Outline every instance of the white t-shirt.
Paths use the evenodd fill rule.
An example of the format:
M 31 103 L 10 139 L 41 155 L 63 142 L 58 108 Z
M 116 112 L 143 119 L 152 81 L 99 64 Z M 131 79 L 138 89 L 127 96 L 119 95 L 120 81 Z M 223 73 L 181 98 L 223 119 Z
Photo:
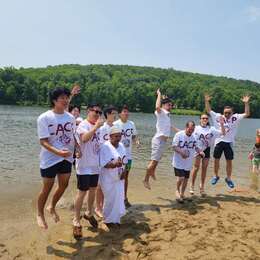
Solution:
M 226 134 L 223 136 L 216 138 L 215 143 L 215 145 L 221 142 L 234 143 L 237 130 L 239 123 L 245 116 L 245 114 L 239 114 L 235 113 L 237 114 L 233 114 L 230 119 L 228 119 L 224 118 L 224 126 Z M 213 111 L 211 111 L 210 114 L 211 115 L 214 126 L 218 129 L 220 128 L 219 119 L 221 115 L 220 113 L 216 113 Z
M 195 127 L 195 129 L 194 134 L 197 140 L 199 148 L 204 151 L 207 148 L 213 145 L 214 143 L 215 138 L 220 137 L 222 134 L 221 130 L 217 129 L 214 127 L 209 126 L 203 127 L 200 125 L 199 125 Z
M 120 179 L 120 175 L 123 171 L 125 167 L 125 166 L 128 162 L 127 156 L 126 155 L 126 151 L 122 143 L 119 143 L 118 147 L 117 148 L 113 146 L 110 142 L 111 141 L 107 141 L 101 146 L 100 151 L 100 158 L 101 174 L 100 179 L 101 177 L 103 183 L 110 183 L 121 180 Z M 108 163 L 112 161 L 112 162 L 118 160 L 118 158 L 121 158 L 123 165 L 122 167 L 112 168 L 105 168 L 104 166 Z
M 100 129 L 100 143 L 102 144 L 107 141 L 109 140 L 109 138 L 110 130 L 112 126 L 110 126 L 106 121 Z
M 75 130 L 76 126 L 74 117 L 69 113 L 65 111 L 63 114 L 59 114 L 55 113 L 51 110 L 49 110 L 39 116 L 37 122 L 37 128 L 39 140 L 40 139 L 48 138 L 48 142 L 54 147 L 60 150 L 68 150 L 73 154 L 69 157 L 61 157 L 49 151 L 43 147 L 41 147 L 40 158 L 40 168 L 45 169 L 50 167 L 64 160 L 71 162 L 73 162 L 73 155 L 75 143 L 74 142 L 74 138 Z
M 175 152 L 174 153 L 172 163 L 173 167 L 184 170 L 189 171 L 192 169 L 192 161 L 198 147 L 197 143 L 196 138 L 193 133 L 191 136 L 187 136 L 184 129 L 175 134 L 174 138 L 173 139 L 172 146 L 180 147 L 181 151 L 184 151 L 190 156 L 184 159 L 179 153 Z
M 170 112 L 162 108 L 161 107 L 161 111 L 159 114 L 156 110 L 155 113 L 157 119 L 156 126 L 156 132 L 155 137 L 165 136 L 168 137 L 171 135 L 171 125 Z
M 89 141 L 83 143 L 80 139 L 80 135 L 89 132 L 94 126 L 94 124 L 92 124 L 88 121 L 84 119 L 79 125 L 76 131 L 79 139 L 80 141 L 80 147 L 82 155 L 81 158 L 76 158 L 76 171 L 78 175 L 86 175 L 99 174 L 100 171 L 99 166 L 99 158 L 100 138 L 100 129 L 97 129 L 96 131 Z
M 116 121 L 115 120 L 114 125 L 120 127 L 122 130 L 122 136 L 121 141 L 124 146 L 126 151 L 127 159 L 130 160 L 132 159 L 132 142 L 133 144 L 132 138 L 137 135 L 137 131 L 134 122 L 133 122 L 129 120 L 126 122 L 125 123 L 120 120 L 122 119 L 120 119 Z
M 78 126 L 83 120 L 83 118 L 81 117 L 77 117 L 76 120 L 76 125 Z

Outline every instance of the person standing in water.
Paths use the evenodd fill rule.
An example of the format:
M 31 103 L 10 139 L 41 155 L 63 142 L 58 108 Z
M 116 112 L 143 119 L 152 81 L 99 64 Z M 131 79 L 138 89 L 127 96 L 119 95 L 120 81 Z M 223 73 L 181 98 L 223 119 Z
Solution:
M 219 175 L 220 159 L 224 151 L 226 162 L 226 171 L 227 177 L 224 179 L 229 188 L 234 188 L 234 184 L 231 178 L 232 174 L 232 162 L 234 158 L 233 146 L 235 141 L 235 138 L 237 131 L 239 123 L 243 118 L 249 117 L 250 113 L 249 102 L 250 96 L 246 95 L 241 99 L 244 104 L 245 109 L 243 114 L 234 113 L 233 108 L 229 106 L 225 106 L 223 112 L 225 132 L 226 134 L 223 136 L 216 138 L 215 142 L 214 155 L 214 176 L 211 181 L 211 185 L 216 185 L 220 178 Z M 217 113 L 212 110 L 210 104 L 211 96 L 205 94 L 205 105 L 207 113 L 209 113 L 212 118 L 213 123 L 216 128 L 220 129 L 220 121 L 219 119 L 223 116 L 219 113 Z
M 171 132 L 171 127 L 170 112 L 172 108 L 172 101 L 167 97 L 162 97 L 160 90 L 159 88 L 157 91 L 157 98 L 155 106 L 155 113 L 157 121 L 156 124 L 156 133 L 154 137 L 152 139 L 152 148 L 151 159 L 147 167 L 146 173 L 145 177 L 143 181 L 144 187 L 148 189 L 152 189 L 151 188 L 149 181 L 149 180 L 151 176 L 154 180 L 156 179 L 155 175 L 155 171 L 158 164 L 161 159 L 166 146 L 167 140 L 170 136 Z

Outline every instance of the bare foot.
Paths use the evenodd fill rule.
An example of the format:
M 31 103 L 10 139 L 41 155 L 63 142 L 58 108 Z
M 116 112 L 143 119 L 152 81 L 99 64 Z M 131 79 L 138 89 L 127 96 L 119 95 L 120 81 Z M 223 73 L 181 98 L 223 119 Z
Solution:
M 103 218 L 103 215 L 101 210 L 97 209 L 95 209 L 95 213 L 97 217 L 102 218 Z
M 100 229 L 104 232 L 109 232 L 110 231 L 109 227 L 106 225 L 107 224 L 102 221 L 100 224 Z
M 144 180 L 143 183 L 144 187 L 150 190 L 151 190 L 151 185 L 150 187 L 149 181 Z
M 54 207 L 53 209 L 51 206 L 48 206 L 46 209 L 50 214 L 55 222 L 56 223 L 60 221 L 59 215 L 57 213 Z
M 37 223 L 40 228 L 44 229 L 48 229 L 48 226 L 43 215 L 37 215 Z
M 176 191 L 176 201 L 180 203 L 183 203 L 184 202 L 183 199 L 180 194 L 179 191 Z

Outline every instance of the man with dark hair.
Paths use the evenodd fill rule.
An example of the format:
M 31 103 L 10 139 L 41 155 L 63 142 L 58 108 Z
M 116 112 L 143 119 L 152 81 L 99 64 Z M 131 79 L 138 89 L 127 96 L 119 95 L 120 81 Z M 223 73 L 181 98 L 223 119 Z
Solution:
M 155 181 L 155 171 L 158 164 L 162 156 L 166 146 L 167 140 L 170 136 L 171 132 L 171 127 L 170 112 L 172 108 L 172 101 L 167 97 L 162 97 L 160 90 L 159 88 L 157 91 L 157 98 L 155 108 L 155 114 L 157 119 L 156 128 L 156 133 L 155 135 L 152 139 L 152 147 L 151 160 L 148 165 L 147 168 L 145 178 L 143 182 L 145 188 L 151 189 L 149 181 L 150 177 L 152 177 Z
M 38 198 L 38 207 L 37 222 L 40 227 L 46 229 L 48 228 L 44 214 L 44 209 L 46 202 L 54 184 L 56 175 L 58 179 L 58 186 L 47 209 L 52 216 L 55 222 L 59 222 L 59 217 L 55 209 L 57 203 L 63 194 L 68 185 L 71 172 L 75 142 L 74 143 L 75 119 L 70 113 L 66 112 L 66 108 L 68 107 L 70 95 L 70 91 L 65 88 L 56 88 L 49 92 L 50 101 L 52 109 L 42 114 L 38 117 L 37 124 L 38 136 L 40 140 L 41 147 L 40 160 L 40 169 L 43 182 L 43 186 Z
M 76 159 L 77 187 L 78 189 L 75 201 L 75 213 L 73 221 L 73 234 L 76 239 L 82 237 L 82 228 L 80 222 L 80 213 L 85 195 L 88 192 L 87 209 L 83 217 L 84 219 L 88 220 L 91 225 L 95 228 L 97 228 L 98 224 L 93 214 L 94 208 L 93 208 L 95 197 L 96 188 L 98 184 L 99 170 L 99 159 L 100 137 L 100 128 L 103 124 L 103 119 L 101 118 L 102 112 L 99 104 L 89 104 L 87 111 L 87 118 L 80 123 L 77 129 L 77 134 L 80 141 L 80 146 L 82 154 L 82 158 Z
M 215 176 L 211 179 L 211 184 L 214 185 L 218 182 L 219 178 L 218 172 L 219 172 L 220 159 L 224 151 L 226 162 L 226 170 L 227 176 L 225 179 L 225 181 L 230 188 L 234 188 L 234 184 L 231 179 L 232 171 L 232 161 L 234 158 L 233 146 L 235 138 L 239 123 L 242 119 L 248 117 L 250 114 L 249 104 L 250 96 L 246 95 L 241 99 L 245 106 L 245 112 L 242 114 L 234 114 L 232 107 L 228 106 L 224 107 L 223 115 L 224 119 L 225 135 L 215 139 L 214 158 L 214 172 Z M 211 96 L 205 94 L 205 105 L 207 113 L 209 113 L 212 118 L 214 126 L 219 129 L 220 127 L 220 122 L 219 118 L 223 116 L 219 113 L 215 113 L 211 108 L 210 104 Z
M 185 130 L 180 131 L 174 136 L 172 146 L 173 146 L 174 154 L 172 164 L 174 168 L 175 175 L 177 178 L 176 186 L 177 184 L 176 195 L 176 200 L 182 204 L 186 196 L 184 196 L 188 181 L 192 167 L 192 161 L 196 152 L 202 157 L 206 156 L 205 155 L 198 145 L 196 138 L 193 134 L 195 129 L 195 125 L 194 121 L 187 121 Z
M 76 125 L 78 126 L 83 120 L 83 119 L 84 118 L 80 117 L 80 113 L 81 109 L 80 106 L 76 105 L 70 105 L 68 110 L 70 114 L 71 113 L 73 115 L 76 121 Z
M 117 114 L 117 110 L 114 106 L 110 106 L 106 108 L 105 108 L 103 112 L 105 117 L 106 121 L 102 127 L 100 129 L 100 143 L 102 144 L 109 140 L 109 136 L 110 130 L 113 125 L 113 124 L 116 119 Z M 95 212 L 97 216 L 101 218 L 103 217 L 103 213 L 102 213 L 104 197 L 100 185 L 97 186 L 96 195 L 96 207 Z
M 126 173 L 125 178 L 125 204 L 126 208 L 132 207 L 128 200 L 127 194 L 128 184 L 128 176 L 131 168 L 132 162 L 132 142 L 134 141 L 136 145 L 140 146 L 139 145 L 139 140 L 137 136 L 137 131 L 135 125 L 133 121 L 128 120 L 129 116 L 129 110 L 128 108 L 125 104 L 119 111 L 119 117 L 120 117 L 116 122 L 115 120 L 114 125 L 122 129 L 122 137 L 121 141 L 125 147 L 127 156 L 128 162 L 125 168 Z

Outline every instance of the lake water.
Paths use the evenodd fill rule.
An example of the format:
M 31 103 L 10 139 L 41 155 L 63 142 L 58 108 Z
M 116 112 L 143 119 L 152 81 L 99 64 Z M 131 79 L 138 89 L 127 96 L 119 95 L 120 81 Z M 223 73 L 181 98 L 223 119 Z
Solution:
M 39 172 L 39 154 L 40 146 L 37 138 L 36 123 L 37 117 L 46 110 L 46 108 L 32 107 L 6 106 L 0 106 L 0 131 L 1 135 L 0 150 L 0 170 L 1 168 L 0 181 L 1 187 L 8 191 L 9 184 L 21 187 L 28 187 L 35 183 L 39 183 L 41 179 Z M 241 122 L 238 132 L 235 147 L 234 176 L 235 181 L 247 185 L 251 183 L 249 172 L 250 163 L 247 158 L 248 152 L 252 149 L 255 139 L 256 128 L 260 128 L 260 119 L 246 119 Z M 151 139 L 155 131 L 155 117 L 153 114 L 131 113 L 131 119 L 135 122 L 141 141 L 141 148 L 138 149 L 134 148 L 133 159 L 134 161 L 133 170 L 144 174 L 146 166 L 150 157 L 150 145 Z M 171 165 L 172 152 L 169 140 L 168 148 L 159 166 L 158 171 L 158 175 L 168 176 L 173 175 L 173 171 Z M 174 125 L 179 128 L 183 128 L 187 120 L 191 119 L 198 123 L 198 116 L 172 116 Z M 210 176 L 212 171 L 212 163 L 211 161 L 208 175 Z M 222 166 L 222 171 L 224 174 L 224 169 Z M 84 118 L 84 113 L 81 114 Z

